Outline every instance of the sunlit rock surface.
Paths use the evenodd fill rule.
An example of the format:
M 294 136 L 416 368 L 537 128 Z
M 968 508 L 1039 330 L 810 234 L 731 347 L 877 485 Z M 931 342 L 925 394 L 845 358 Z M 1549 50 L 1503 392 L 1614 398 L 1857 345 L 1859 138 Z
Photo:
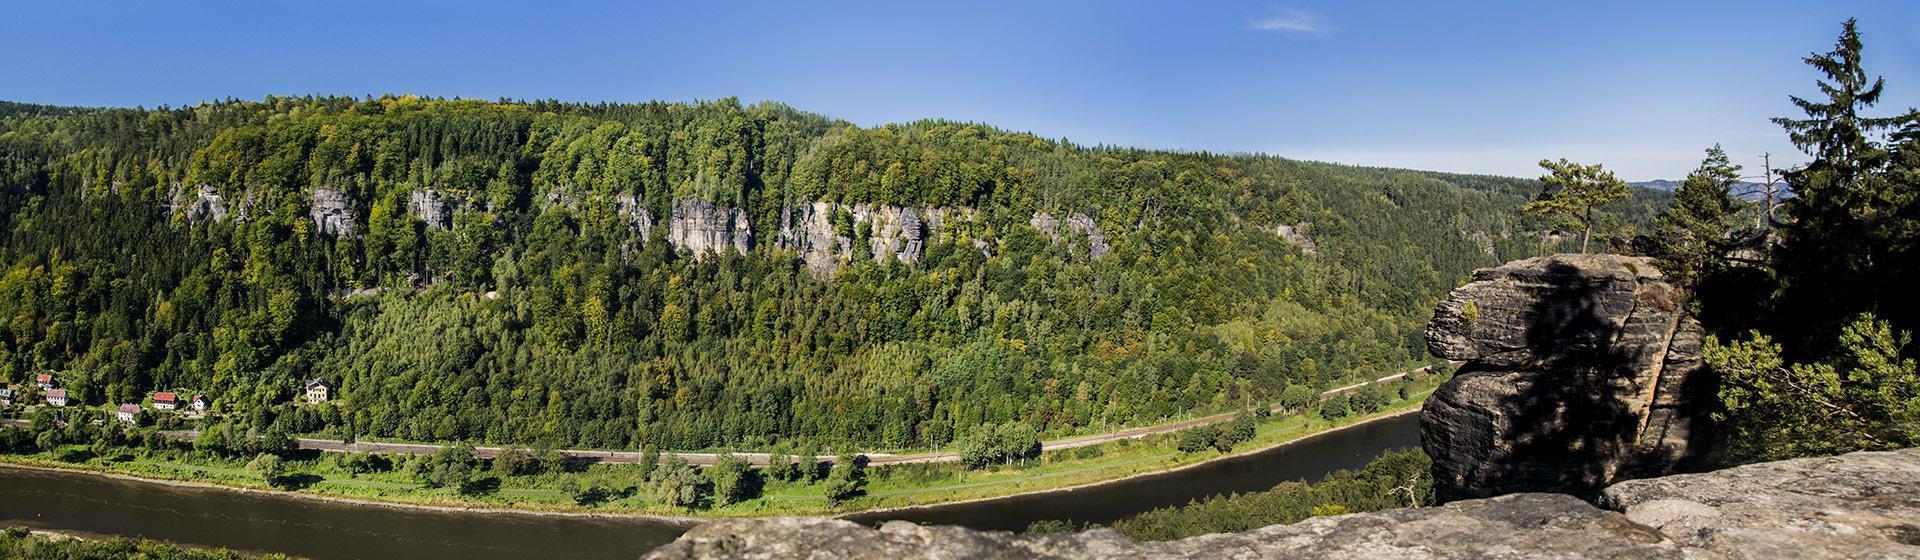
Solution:
M 1607 510 L 1565 494 L 1527 493 L 1452 502 L 1442 506 L 1323 517 L 1239 533 L 1208 535 L 1166 542 L 1137 542 L 1105 528 L 1073 534 L 1019 534 L 892 522 L 876 529 L 834 519 L 792 518 L 721 520 L 702 525 L 646 556 L 658 560 L 701 558 L 740 559 L 784 558 L 843 559 L 1002 558 L 1267 558 L 1512 559 L 1529 558 L 1662 559 L 1765 558 L 1812 559 L 1920 557 L 1920 449 L 1760 464 L 1714 472 L 1626 482 L 1605 490 Z

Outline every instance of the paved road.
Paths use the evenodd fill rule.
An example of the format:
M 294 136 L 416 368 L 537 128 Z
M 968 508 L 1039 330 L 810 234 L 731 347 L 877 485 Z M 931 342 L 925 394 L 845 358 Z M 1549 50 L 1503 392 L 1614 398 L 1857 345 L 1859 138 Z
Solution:
M 1067 449 L 1095 445 L 1125 439 L 1136 439 L 1206 425 L 1230 421 L 1237 411 L 1218 414 L 1160 425 L 1124 429 L 1106 433 L 1066 438 L 1042 442 L 1042 450 Z M 362 441 L 350 444 L 336 439 L 295 438 L 298 448 L 330 452 L 430 454 L 442 448 L 437 444 L 391 443 Z M 955 462 L 959 460 L 959 454 L 948 450 L 910 454 L 866 453 L 869 464 L 893 464 Z M 638 463 L 642 453 L 631 451 L 583 450 L 560 450 L 563 456 L 578 460 L 619 463 Z M 1326 391 L 1320 395 L 1321 399 L 1356 390 L 1370 383 L 1382 383 L 1400 380 L 1411 373 L 1427 371 L 1428 367 L 1412 370 Z M 717 461 L 718 453 L 664 452 L 662 456 L 677 456 L 695 465 L 712 465 Z M 769 453 L 734 453 L 757 467 L 768 464 Z M 475 454 L 484 458 L 496 457 L 504 447 L 475 447 Z M 198 433 L 191 431 L 171 431 L 166 434 L 184 441 L 193 439 Z M 0 420 L 0 425 L 31 426 L 27 420 Z M 819 456 L 817 460 L 832 461 L 834 456 Z M 1278 413 L 1282 407 L 1276 404 L 1270 409 Z

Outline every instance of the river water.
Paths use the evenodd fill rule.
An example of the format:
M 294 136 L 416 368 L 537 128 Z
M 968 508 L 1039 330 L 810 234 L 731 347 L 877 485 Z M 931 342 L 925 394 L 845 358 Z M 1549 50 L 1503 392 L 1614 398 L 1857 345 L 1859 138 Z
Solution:
M 403 558 L 454 558 L 474 560 L 536 558 L 631 559 L 678 536 L 685 529 L 672 524 L 642 520 L 446 512 L 340 504 L 278 496 L 117 480 L 94 476 L 0 468 L 0 526 L 18 525 L 86 534 L 139 536 L 196 545 L 285 553 L 317 559 Z M 1410 414 L 1357 426 L 1258 453 L 1214 462 L 1190 469 L 1067 491 L 853 516 L 853 520 L 868 523 L 892 519 L 1006 530 L 1022 529 L 1035 520 L 1056 519 L 1106 523 L 1147 510 L 1218 494 L 1261 490 L 1287 480 L 1314 480 L 1334 470 L 1358 468 L 1381 452 L 1418 446 L 1418 416 Z

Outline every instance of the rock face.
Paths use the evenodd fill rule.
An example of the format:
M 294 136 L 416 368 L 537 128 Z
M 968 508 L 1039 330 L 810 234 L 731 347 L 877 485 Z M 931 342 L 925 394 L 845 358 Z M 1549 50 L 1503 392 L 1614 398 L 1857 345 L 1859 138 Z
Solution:
M 855 256 L 853 237 L 843 234 L 866 230 L 869 234 L 866 254 L 879 263 L 890 257 L 909 263 L 919 261 L 928 245 L 941 234 L 945 222 L 954 214 L 971 215 L 971 209 L 953 209 L 937 207 L 914 208 L 885 205 L 845 205 L 828 202 L 813 202 L 805 205 L 787 206 L 782 209 L 780 230 L 776 242 L 777 247 L 793 251 L 818 275 L 829 275 L 837 271 L 841 264 Z M 837 220 L 845 220 L 853 231 L 843 231 Z
M 182 185 L 174 184 L 169 209 L 170 213 L 183 214 L 188 221 L 195 221 L 210 218 L 214 221 L 224 221 L 228 214 L 228 206 L 223 198 L 212 185 L 200 184 L 189 189 Z
M 710 253 L 729 250 L 744 254 L 751 248 L 752 234 L 745 211 L 738 208 L 723 207 L 704 200 L 686 199 L 677 202 L 673 207 L 669 227 L 668 242 L 677 248 L 687 250 L 698 258 Z
M 1274 233 L 1278 236 L 1297 245 L 1305 252 L 1311 254 L 1317 253 L 1317 244 L 1301 232 L 1305 227 L 1285 224 L 1274 225 Z
M 1466 364 L 1428 399 L 1422 414 L 1423 447 L 1433 459 L 1437 494 L 1446 500 L 1528 491 L 1555 491 L 1587 496 L 1615 480 L 1664 474 L 1687 465 L 1709 443 L 1701 440 L 1713 384 L 1701 367 L 1701 328 L 1685 311 L 1679 294 L 1646 258 L 1569 254 L 1523 260 L 1476 272 L 1473 281 L 1453 291 L 1437 309 L 1426 330 L 1431 354 Z
M 409 193 L 408 204 L 408 214 L 421 220 L 430 228 L 444 229 L 452 226 L 454 208 L 448 196 L 438 190 L 414 190 Z
M 1812 558 L 1920 558 L 1920 448 L 1888 453 L 1865 453 L 1746 466 L 1719 472 L 1626 482 L 1605 490 L 1607 510 L 1565 494 L 1527 493 L 1453 502 L 1441 506 L 1313 518 L 1293 525 L 1278 525 L 1235 534 L 1215 534 L 1165 542 L 1136 542 L 1105 528 L 1074 534 L 1017 534 L 890 522 L 875 530 L 843 520 L 804 518 L 716 521 L 696 528 L 647 556 L 652 559 L 721 558 L 907 559 L 912 558 L 1462 558 Z
M 316 188 L 312 194 L 310 206 L 310 215 L 319 234 L 335 236 L 351 236 L 357 228 L 351 200 L 341 191 L 329 188 Z
M 1048 236 L 1053 243 L 1061 243 L 1069 232 L 1083 237 L 1087 240 L 1090 259 L 1099 259 L 1111 250 L 1106 237 L 1092 218 L 1084 214 L 1076 213 L 1069 215 L 1064 223 L 1047 213 L 1037 212 L 1030 219 L 1030 225 Z
M 616 213 L 629 227 L 640 235 L 642 242 L 650 242 L 653 227 L 655 223 L 652 213 L 645 207 L 645 203 L 633 194 L 621 194 L 616 196 L 614 200 Z

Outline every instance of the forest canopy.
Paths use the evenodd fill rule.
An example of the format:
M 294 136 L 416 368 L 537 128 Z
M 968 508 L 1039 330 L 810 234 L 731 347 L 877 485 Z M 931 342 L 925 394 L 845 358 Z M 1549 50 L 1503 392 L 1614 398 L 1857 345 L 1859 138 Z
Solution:
M 1276 399 L 1285 389 L 1376 376 L 1424 358 L 1420 329 L 1436 300 L 1475 268 L 1556 249 L 1563 236 L 1517 210 L 1537 185 L 1529 180 L 1342 166 L 1269 157 L 1082 146 L 972 123 L 929 121 L 864 128 L 775 104 L 703 103 L 585 104 L 392 97 L 283 97 L 154 109 L 88 109 L 0 103 L 0 379 L 17 384 L 50 371 L 84 404 L 136 402 L 155 389 L 211 394 L 217 410 L 286 430 L 411 439 L 685 449 L 782 445 L 945 446 L 977 427 L 1021 421 L 1045 434 L 1140 422 Z M 855 248 L 830 275 L 811 268 L 780 242 L 795 209 L 817 202 L 841 205 L 826 221 Z M 948 216 L 912 260 L 863 251 L 884 233 L 852 211 L 889 206 Z M 672 241 L 703 235 L 692 201 L 718 208 L 745 250 L 698 254 Z M 1664 196 L 1641 188 L 1613 208 L 1625 225 L 1596 239 L 1623 239 Z M 331 379 L 341 397 L 321 408 L 285 413 L 302 380 Z

